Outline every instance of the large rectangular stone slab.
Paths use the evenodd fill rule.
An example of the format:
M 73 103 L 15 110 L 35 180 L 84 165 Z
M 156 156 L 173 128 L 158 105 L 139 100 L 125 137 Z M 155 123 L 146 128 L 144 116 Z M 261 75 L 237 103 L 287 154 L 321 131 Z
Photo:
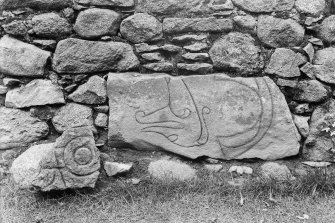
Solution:
M 298 154 L 300 137 L 292 120 L 291 114 L 283 95 L 273 81 L 267 77 L 251 78 L 231 78 L 224 74 L 217 74 L 206 76 L 173 77 L 166 74 L 110 73 L 108 80 L 108 95 L 110 100 L 109 141 L 110 145 L 114 147 L 132 146 L 138 149 L 161 149 L 194 159 L 203 156 L 222 159 L 260 158 L 266 160 L 273 160 Z

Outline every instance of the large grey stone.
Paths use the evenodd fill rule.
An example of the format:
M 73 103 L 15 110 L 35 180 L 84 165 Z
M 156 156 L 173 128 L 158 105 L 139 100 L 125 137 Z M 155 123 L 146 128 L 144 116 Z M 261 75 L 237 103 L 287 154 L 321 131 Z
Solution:
M 54 13 L 46 13 L 38 15 L 37 15 L 32 18 L 33 30 L 36 35 L 43 37 L 57 38 L 71 34 L 72 30 L 72 26 L 66 19 L 59 16 L 58 14 Z
M 79 127 L 77 128 L 69 129 L 63 133 L 63 135 L 57 139 L 55 143 L 43 144 L 37 145 L 30 148 L 22 154 L 14 161 L 10 170 L 14 181 L 20 188 L 26 189 L 35 189 L 43 191 L 59 190 L 89 187 L 94 187 L 99 175 L 100 163 L 100 155 L 95 143 L 92 131 L 89 127 Z
M 94 126 L 93 125 L 93 112 L 91 108 L 86 106 L 74 103 L 68 103 L 60 108 L 56 113 L 56 115 L 52 118 L 52 122 L 57 132 L 62 133 L 67 129 L 79 126 L 90 126 L 93 131 L 96 132 L 96 130 Z
M 292 9 L 294 5 L 294 1 L 292 0 L 232 0 L 235 5 L 246 11 L 257 13 L 267 12 L 278 11 L 288 11 Z
M 72 5 L 72 1 L 70 0 L 2 0 L 0 5 L 0 9 L 14 9 L 26 7 L 48 10 L 57 9 L 61 9 Z
M 298 83 L 297 88 L 296 86 L 297 91 L 293 98 L 294 100 L 306 102 L 320 102 L 324 101 L 328 97 L 330 90 L 329 88 L 324 86 L 323 84 L 316 80 L 303 80 Z
M 191 158 L 206 156 L 213 158 L 230 159 L 257 158 L 274 160 L 299 153 L 299 143 L 300 137 L 293 122 L 287 103 L 283 95 L 273 81 L 266 77 L 258 78 L 231 78 L 224 74 L 214 74 L 207 76 L 172 77 L 166 74 L 152 74 L 124 73 L 119 75 L 113 74 L 109 75 L 107 86 L 110 107 L 109 130 L 109 142 L 112 147 L 121 147 L 129 144 L 138 149 L 155 149 L 159 148 Z
M 48 135 L 49 129 L 48 125 L 44 122 L 38 119 L 31 116 L 29 112 L 22 111 L 17 109 L 12 109 L 4 107 L 0 107 L 0 149 L 9 149 L 22 146 L 26 146 L 29 143 L 37 141 Z
M 211 17 L 207 18 L 168 18 L 164 19 L 163 24 L 163 30 L 165 33 L 172 34 L 180 33 L 193 32 L 227 32 L 231 31 L 233 27 L 233 23 L 231 19 L 217 19 L 214 17 Z
M 75 0 L 75 2 L 81 4 L 90 6 L 105 7 L 133 7 L 135 3 L 134 4 L 134 0 Z
M 289 49 L 281 48 L 277 48 L 273 54 L 272 54 L 270 62 L 267 66 L 265 72 L 269 74 L 275 74 L 282 77 L 286 77 L 288 78 L 293 77 L 297 77 L 301 75 L 299 67 L 303 64 L 307 62 L 305 58 L 299 53 L 295 53 L 295 52 Z
M 333 27 L 335 22 L 335 15 L 332 15 L 324 19 L 319 28 L 319 32 L 318 34 L 322 40 L 326 42 L 331 43 L 335 42 L 335 31 Z
M 91 39 L 89 38 L 94 38 L 101 37 L 107 35 L 113 35 L 111 36 L 117 35 L 120 26 L 121 20 L 121 14 L 111 10 L 106 9 L 102 9 L 92 8 L 93 9 L 88 9 L 79 13 L 75 24 L 74 29 L 81 37 Z
M 44 75 L 45 68 L 47 61 L 51 55 L 51 53 L 47 51 L 42 50 L 35 46 L 20 41 L 12 38 L 8 36 L 5 36 L 0 39 L 0 72 L 8 75 L 17 76 L 23 76 L 36 77 Z
M 257 35 L 260 40 L 265 44 L 271 47 L 277 48 L 282 47 L 292 47 L 297 46 L 301 44 L 303 40 L 305 32 L 304 28 L 298 23 L 291 19 L 281 19 L 266 15 L 261 15 L 258 19 Z
M 53 69 L 59 73 L 65 73 L 76 74 L 96 72 L 111 71 L 117 70 L 118 71 L 125 71 L 133 69 L 139 65 L 139 61 L 133 51 L 133 48 L 128 44 L 120 42 L 105 42 L 89 41 L 71 38 L 60 41 L 58 44 L 52 61 Z
M 35 79 L 26 85 L 21 87 L 10 90 L 6 95 L 6 107 L 21 108 L 53 104 L 65 104 L 65 101 L 63 93 L 60 87 L 55 85 L 49 80 Z
M 331 47 L 316 51 L 315 57 L 313 63 L 314 64 L 313 69 L 316 77 L 322 81 L 331 84 L 335 84 L 335 48 Z
M 128 40 L 134 43 L 139 43 L 151 41 L 156 39 L 162 37 L 162 26 L 161 22 L 154 17 L 146 13 L 137 13 L 123 20 L 121 24 L 120 31 L 123 37 Z
M 261 55 L 261 48 L 255 45 L 255 40 L 248 34 L 234 32 L 223 36 L 214 42 L 212 47 L 209 52 L 211 58 L 213 62 L 216 69 L 223 70 L 234 70 L 246 74 L 252 73 L 251 74 L 259 72 L 263 68 L 264 64 L 263 59 Z
M 325 0 L 296 0 L 295 3 L 296 8 L 299 12 L 316 17 L 321 15 L 324 11 L 326 7 L 326 5 Z
M 106 81 L 102 78 L 98 76 L 93 76 L 84 84 L 78 87 L 76 91 L 69 95 L 69 99 L 74 101 L 75 102 L 87 104 L 101 104 L 105 102 L 107 97 L 106 85 Z

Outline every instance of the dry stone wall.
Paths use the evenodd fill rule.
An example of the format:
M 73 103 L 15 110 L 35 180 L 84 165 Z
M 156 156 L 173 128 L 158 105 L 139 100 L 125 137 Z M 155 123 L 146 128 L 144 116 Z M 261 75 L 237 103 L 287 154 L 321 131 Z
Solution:
M 334 85 L 335 81 L 335 1 L 331 0 L 158 0 L 16 0 L 0 0 L 0 150 L 25 148 L 34 142 L 45 140 L 53 142 L 55 138 L 75 127 L 86 126 L 94 133 L 97 146 L 132 147 L 139 149 L 162 149 L 191 158 L 206 156 L 211 158 L 230 159 L 257 158 L 272 160 L 300 154 L 306 159 L 316 161 L 334 161 L 335 119 Z M 56 149 L 49 145 L 51 151 Z

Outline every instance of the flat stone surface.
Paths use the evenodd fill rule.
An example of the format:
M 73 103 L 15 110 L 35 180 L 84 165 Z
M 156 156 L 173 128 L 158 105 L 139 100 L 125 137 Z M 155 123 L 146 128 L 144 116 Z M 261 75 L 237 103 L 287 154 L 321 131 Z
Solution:
M 114 162 L 110 162 L 106 161 L 105 163 L 104 161 L 104 168 L 106 172 L 107 176 L 112 177 L 110 176 L 115 176 L 120 174 L 124 174 L 128 172 L 132 169 L 133 165 L 132 163 L 126 163 L 128 164 Z
M 277 85 L 283 87 L 297 88 L 296 87 L 298 83 L 298 80 L 290 80 L 279 78 L 278 78 L 276 82 Z
M 55 143 L 37 145 L 30 148 L 22 154 L 14 161 L 10 170 L 15 183 L 21 188 L 28 189 L 34 188 L 43 191 L 71 189 L 87 187 L 94 187 L 99 175 L 100 163 L 100 155 L 95 143 L 92 131 L 89 127 L 80 127 L 66 130 L 62 136 L 57 139 Z
M 55 50 L 57 43 L 55 40 L 46 40 L 40 39 L 42 40 L 33 40 L 33 44 L 40 47 L 41 49 L 46 50 L 53 50 L 51 51 Z
M 168 182 L 171 181 L 187 181 L 191 180 L 196 179 L 196 170 L 190 166 L 184 163 L 178 161 L 168 160 L 158 160 L 150 163 L 148 167 L 148 171 L 152 177 L 153 177 L 160 180 Z
M 186 63 L 178 63 L 177 66 L 177 68 L 183 71 L 187 71 L 189 72 L 201 74 L 205 74 L 211 72 L 213 68 L 213 65 L 208 63 L 194 63 L 190 64 Z
M 305 31 L 303 27 L 295 21 L 291 19 L 281 19 L 266 15 L 261 15 L 258 19 L 257 35 L 261 42 L 271 47 L 277 48 L 282 47 L 292 47 L 300 45 L 302 43 L 305 33 Z
M 173 70 L 174 68 L 173 64 L 169 62 L 160 62 L 158 63 L 150 63 L 143 65 L 143 67 L 149 70 L 159 72 L 169 72 Z
M 67 19 L 60 17 L 58 14 L 54 13 L 45 13 L 43 14 L 37 15 L 32 18 L 33 30 L 36 35 L 43 37 L 57 38 L 71 34 L 72 30 L 72 26 L 67 20 Z
M 26 146 L 29 143 L 34 142 L 40 140 L 45 137 L 46 137 L 49 132 L 49 127 L 46 123 L 38 119 L 31 116 L 29 112 L 22 111 L 17 109 L 12 109 L 4 107 L 0 107 L 0 149 L 9 149 L 22 146 Z
M 5 36 L 0 39 L 0 72 L 4 74 L 15 76 L 21 76 L 36 77 L 43 76 L 45 68 L 47 61 L 51 55 L 51 53 L 47 51 L 42 50 L 37 47 L 33 45 L 28 44 L 15 39 L 8 36 Z
M 92 8 L 84 11 L 80 12 L 75 23 L 74 28 L 75 32 L 79 34 L 81 37 L 90 39 L 92 38 L 96 38 L 108 35 L 116 36 L 120 27 L 121 19 L 121 14 L 118 13 L 112 10 L 106 9 L 102 9 Z
M 103 7 L 133 7 L 135 3 L 134 4 L 134 0 L 75 0 L 75 2 L 80 4 L 92 6 Z
M 145 53 L 141 55 L 142 58 L 147 61 L 152 62 L 157 62 L 164 61 L 164 57 L 160 54 L 162 53 L 156 52 L 152 53 Z
M 18 20 L 20 21 L 15 21 L 2 25 L 2 27 L 6 33 L 11 35 L 18 36 L 26 36 L 28 33 L 28 28 L 25 23 L 24 21 Z
M 209 52 L 209 54 L 213 62 L 215 68 L 221 70 L 234 70 L 243 74 L 256 73 L 262 69 L 264 65 L 263 59 L 261 55 L 261 48 L 255 45 L 255 39 L 248 34 L 235 32 L 223 36 L 215 41 L 212 47 Z
M 60 87 L 55 85 L 49 80 L 40 79 L 36 79 L 21 87 L 13 89 L 9 91 L 6 95 L 6 101 L 5 103 L 6 107 L 18 108 L 22 108 L 34 106 L 40 106 L 54 104 L 65 104 L 65 101 L 63 93 Z
M 318 51 L 316 52 L 314 61 L 313 62 L 314 65 L 312 69 L 315 71 L 315 76 L 322 81 L 331 84 L 335 84 L 335 48 L 330 47 Z
M 295 53 L 295 52 L 289 49 L 283 48 L 277 48 L 273 54 L 272 54 L 270 62 L 267 66 L 265 72 L 268 74 L 275 74 L 279 76 L 289 78 L 294 77 L 298 77 L 301 75 L 299 67 L 300 66 L 307 62 L 305 58 L 299 53 Z
M 165 44 L 161 46 L 160 45 L 159 50 L 170 53 L 179 53 L 182 49 L 182 47 L 170 44 Z
M 109 135 L 109 145 L 117 148 L 121 145 L 129 144 L 138 149 L 155 149 L 160 148 L 192 159 L 203 156 L 214 158 L 227 159 L 259 158 L 269 160 L 278 159 L 288 156 L 296 155 L 299 150 L 299 143 L 300 137 L 293 122 L 285 98 L 276 85 L 268 78 L 231 78 L 224 74 L 214 74 L 207 76 L 172 77 L 166 74 L 149 74 L 129 73 L 117 74 L 110 73 L 107 86 L 110 102 Z
M 310 119 L 310 117 L 301 116 L 297 115 L 293 115 L 293 120 L 300 134 L 305 138 L 308 136 L 309 132 L 309 125 L 308 123 Z
M 232 30 L 233 26 L 232 20 L 230 19 L 219 19 L 212 17 L 208 17 L 210 18 L 167 18 L 163 20 L 163 30 L 165 33 L 172 34 L 190 32 L 227 32 Z
M 327 99 L 329 94 L 330 90 L 317 80 L 303 80 L 298 83 L 297 87 L 297 91 L 293 98 L 294 100 L 308 102 L 321 102 Z
M 257 13 L 265 12 L 280 11 L 287 11 L 292 9 L 294 5 L 294 1 L 290 0 L 232 0 L 233 4 L 246 11 Z
M 299 12 L 312 16 L 316 17 L 321 15 L 325 10 L 326 6 L 325 0 L 296 0 L 295 2 L 295 6 L 298 11 Z
M 148 42 L 162 37 L 163 33 L 162 32 L 162 23 L 154 17 L 146 13 L 137 13 L 123 20 L 121 24 L 120 31 L 123 37 L 128 40 L 134 43 L 139 43 Z
M 86 104 L 102 104 L 107 100 L 106 82 L 103 78 L 96 75 L 89 78 L 89 79 L 86 83 L 78 87 L 78 89 L 68 96 L 69 99 L 75 102 Z
M 196 61 L 203 61 L 209 59 L 209 54 L 207 53 L 187 53 L 183 55 L 182 54 L 182 58 L 187 60 Z
M 135 44 L 135 46 L 136 52 L 140 53 L 149 52 L 153 52 L 159 50 L 160 47 L 156 46 L 158 45 L 150 45 L 146 43 L 141 43 L 139 44 Z
M 184 46 L 183 48 L 188 51 L 193 52 L 198 52 L 206 50 L 209 48 L 208 44 L 203 42 L 198 42 L 194 43 L 190 45 Z
M 171 41 L 175 43 L 186 43 L 194 41 L 202 41 L 207 39 L 207 35 L 197 35 L 188 34 L 184 35 L 175 37 L 173 37 Z
M 134 54 L 132 46 L 128 44 L 119 42 L 107 42 L 89 41 L 71 38 L 60 41 L 58 44 L 53 58 L 52 65 L 54 70 L 59 73 L 65 73 L 76 74 L 96 72 L 111 71 L 117 70 L 118 71 L 127 71 L 136 68 L 139 64 L 139 60 Z
M 95 120 L 95 124 L 97 127 L 106 128 L 108 127 L 108 115 L 103 113 L 98 113 L 98 114 Z
M 252 16 L 250 15 L 247 15 L 243 16 L 235 16 L 233 19 L 234 22 L 239 26 L 246 29 L 252 30 L 256 27 L 257 23 L 256 19 Z
M 318 34 L 321 39 L 326 42 L 331 43 L 335 42 L 335 31 L 333 27 L 333 25 L 335 22 L 335 15 L 332 15 L 323 20 L 319 29 L 319 33 Z
M 60 9 L 65 8 L 72 5 L 72 1 L 70 0 L 3 0 L 2 3 L 2 5 L 0 5 L 0 8 L 7 9 L 12 9 L 28 7 L 32 8 L 49 10 L 54 9 Z
M 74 103 L 67 103 L 67 104 L 63 106 L 57 111 L 55 116 L 52 118 L 52 122 L 57 132 L 62 133 L 67 129 L 79 126 L 91 126 L 92 130 L 95 132 L 97 131 L 93 125 L 93 112 L 91 108 L 86 106 Z

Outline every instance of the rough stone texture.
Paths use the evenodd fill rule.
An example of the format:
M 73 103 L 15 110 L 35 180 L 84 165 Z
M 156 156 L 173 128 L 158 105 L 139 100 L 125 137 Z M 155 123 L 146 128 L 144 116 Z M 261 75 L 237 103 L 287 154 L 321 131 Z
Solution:
M 219 164 L 206 164 L 205 163 L 204 168 L 210 172 L 220 172 L 223 168 L 223 166 Z
M 153 52 L 155 53 L 145 53 L 141 55 L 142 58 L 147 61 L 152 62 L 157 62 L 164 61 L 164 57 L 159 53 L 157 52 Z
M 329 89 L 327 88 L 317 80 L 303 80 L 305 81 L 300 81 L 297 86 L 297 93 L 293 96 L 294 100 L 308 102 L 321 102 L 328 98 L 329 93 Z
M 123 74 L 110 74 L 107 86 L 110 101 L 109 142 L 111 146 L 117 147 L 129 144 L 138 149 L 154 149 L 159 148 L 191 158 L 206 156 L 213 158 L 230 159 L 257 158 L 273 160 L 298 154 L 300 136 L 295 127 L 285 99 L 276 85 L 268 78 L 231 78 L 223 74 L 214 74 L 205 76 L 172 77 L 165 74 L 151 74 L 125 73 Z
M 303 27 L 292 19 L 281 19 L 270 16 L 265 15 L 261 15 L 258 19 L 257 35 L 260 40 L 265 44 L 271 47 L 277 48 L 282 47 L 292 47 L 300 45 L 302 42 L 304 37 L 305 31 Z
M 163 30 L 165 33 L 172 34 L 190 32 L 226 32 L 232 30 L 233 26 L 232 20 L 230 19 L 217 19 L 213 17 L 208 17 L 210 18 L 168 18 L 164 19 L 163 24 Z
M 166 44 L 164 45 L 159 47 L 159 50 L 164 51 L 170 53 L 179 53 L 182 49 L 183 48 L 175 45 L 170 44 Z
M 314 111 L 311 117 L 310 124 L 310 130 L 309 135 L 305 142 L 303 149 L 303 155 L 304 159 L 312 161 L 319 161 L 334 162 L 335 160 L 334 151 L 335 153 L 335 127 L 335 100 L 331 99 L 322 105 L 317 107 Z
M 173 68 L 174 68 L 172 63 L 168 62 L 162 62 L 158 63 L 151 63 L 143 65 L 143 67 L 149 70 L 159 72 L 169 72 L 173 70 Z
M 6 78 L 3 79 L 3 84 L 8 87 L 16 87 L 21 85 L 22 84 L 24 83 L 20 80 L 19 79 L 6 77 Z
M 316 71 L 317 73 L 315 66 L 309 63 L 306 63 L 305 65 L 300 68 L 301 73 L 302 72 L 311 79 L 315 79 L 316 77 Z
M 292 9 L 294 5 L 294 1 L 290 0 L 232 0 L 233 3 L 240 8 L 246 11 L 257 13 L 265 12 L 280 11 L 287 11 Z
M 46 50 L 50 50 L 54 51 L 56 47 L 57 43 L 55 40 L 33 40 L 33 44 L 40 47 L 41 48 Z
M 66 19 L 59 16 L 58 14 L 54 13 L 46 13 L 38 15 L 37 15 L 32 18 L 33 28 L 34 33 L 39 36 L 44 37 L 55 38 L 65 36 L 71 34 L 72 30 L 72 26 Z
M 118 42 L 101 42 L 89 41 L 71 38 L 60 41 L 58 44 L 54 56 L 52 65 L 54 70 L 59 73 L 67 73 L 76 74 L 96 72 L 109 71 L 111 70 L 124 71 L 130 70 L 136 68 L 139 64 L 139 60 L 135 55 L 132 48 L 129 44 Z
M 192 73 L 205 74 L 211 72 L 213 68 L 213 65 L 208 63 L 195 63 L 191 64 L 185 63 L 178 63 L 177 66 L 178 69 L 185 71 L 192 72 Z
M 159 47 L 155 45 L 150 45 L 145 43 L 141 43 L 139 44 L 135 44 L 135 46 L 136 52 L 141 53 L 147 52 L 151 52 L 159 50 L 160 47 Z
M 333 28 L 335 21 L 335 15 L 332 15 L 323 20 L 319 29 L 319 36 L 322 40 L 326 42 L 331 43 L 335 42 L 335 29 Z
M 196 179 L 196 170 L 194 169 L 190 166 L 186 164 L 179 161 L 167 160 L 158 160 L 150 163 L 148 167 L 148 171 L 152 177 L 160 180 L 169 182 L 170 181 L 187 181 L 191 180 Z
M 262 177 L 266 179 L 270 179 L 278 181 L 282 181 L 291 180 L 293 177 L 290 170 L 289 169 L 286 165 L 272 162 L 268 162 L 260 166 L 260 173 Z
M 144 13 L 137 13 L 123 20 L 121 24 L 120 31 L 123 37 L 130 41 L 134 43 L 139 43 L 151 41 L 162 37 L 162 24 L 154 17 L 148 14 Z
M 12 9 L 28 7 L 32 8 L 48 10 L 55 9 L 60 9 L 65 8 L 72 5 L 72 1 L 70 0 L 3 0 L 2 3 L 2 7 L 0 6 L 0 10 L 3 7 L 3 9 Z
M 318 51 L 316 52 L 315 57 L 313 64 L 314 64 L 313 68 L 315 69 L 315 76 L 322 81 L 327 83 L 334 84 L 335 84 L 335 48 L 329 47 L 331 48 L 326 48 Z
M 47 124 L 36 118 L 30 116 L 30 113 L 16 109 L 12 109 L 4 107 L 0 107 L 0 149 L 9 149 L 22 146 L 26 146 L 29 143 L 37 141 L 45 137 L 49 133 L 49 128 Z
M 195 35 L 188 34 L 184 35 L 175 37 L 173 37 L 171 41 L 175 43 L 186 43 L 194 41 L 203 41 L 207 39 L 207 35 Z
M 51 53 L 47 51 L 42 50 L 37 47 L 20 41 L 12 38 L 8 36 L 5 36 L 0 39 L 0 72 L 4 74 L 15 76 L 25 76 L 34 77 L 43 76 L 45 68 L 47 61 L 51 55 Z
M 293 120 L 300 134 L 305 138 L 308 136 L 309 132 L 309 126 L 308 122 L 310 118 L 310 117 L 301 116 L 295 115 L 293 115 Z
M 305 14 L 316 17 L 321 15 L 324 11 L 326 6 L 325 0 L 296 0 L 295 2 L 295 6 L 298 11 Z
M 182 54 L 182 58 L 187 60 L 196 61 L 203 61 L 209 59 L 209 54 L 207 53 L 187 53 L 183 55 Z
M 95 124 L 97 127 L 106 128 L 108 127 L 108 115 L 107 115 L 103 113 L 98 113 L 98 114 L 95 120 Z
M 186 50 L 192 52 L 198 52 L 203 51 L 208 49 L 209 47 L 207 43 L 200 42 L 196 42 L 196 43 L 186 46 L 182 47 Z
M 112 177 L 110 176 L 115 176 L 120 174 L 124 174 L 128 172 L 132 169 L 133 165 L 132 163 L 124 164 L 125 163 L 110 162 L 106 161 L 105 163 L 104 161 L 104 168 L 106 172 L 107 176 Z
M 263 59 L 261 55 L 261 49 L 255 45 L 255 40 L 248 34 L 236 33 L 230 33 L 227 35 L 222 36 L 222 37 L 215 41 L 212 47 L 209 52 L 211 58 L 213 62 L 215 68 L 221 70 L 229 70 L 231 69 L 244 74 L 255 73 L 259 72 L 264 66 Z
M 302 49 L 307 53 L 308 57 L 308 58 L 310 62 L 314 60 L 315 52 L 313 45 L 310 43 L 309 43 Z
M 277 48 L 273 54 L 272 54 L 270 62 L 267 66 L 265 72 L 269 74 L 275 74 L 279 76 L 288 78 L 293 77 L 297 77 L 301 75 L 299 67 L 303 64 L 307 62 L 303 56 L 299 53 L 295 53 L 295 52 L 289 49 L 281 48 Z
M 243 16 L 235 16 L 233 19 L 234 22 L 239 26 L 246 29 L 252 30 L 256 27 L 257 23 L 256 19 L 252 16 L 250 15 L 247 15 Z
M 251 175 L 253 173 L 253 169 L 251 167 L 243 166 L 231 166 L 228 171 L 229 173 L 233 173 L 235 172 L 240 175 L 246 174 Z
M 28 31 L 28 29 L 24 21 L 18 20 L 19 21 L 14 21 L 10 23 L 3 25 L 2 26 L 2 27 L 6 33 L 11 35 L 18 36 L 26 36 Z
M 78 89 L 71 94 L 70 94 L 68 98 L 73 101 L 76 102 L 86 104 L 103 104 L 106 100 L 107 98 L 106 81 L 102 78 L 98 76 L 92 76 L 86 83 L 78 87 Z
M 74 28 L 75 32 L 79 34 L 81 37 L 90 39 L 100 37 L 107 35 L 113 35 L 111 36 L 117 35 L 120 26 L 121 20 L 121 14 L 111 10 L 106 9 L 102 9 L 92 8 L 93 9 L 88 9 L 79 13 Z
M 22 108 L 34 106 L 40 106 L 52 104 L 65 104 L 64 96 L 61 88 L 55 85 L 49 80 L 35 79 L 26 85 L 9 91 L 6 95 L 6 101 L 5 103 L 6 107 L 18 108 Z
M 55 116 L 52 118 L 52 122 L 57 132 L 62 133 L 67 129 L 79 126 L 91 126 L 91 129 L 95 132 L 97 131 L 93 125 L 93 113 L 92 109 L 86 106 L 74 103 L 68 103 L 57 111 Z
M 89 127 L 80 127 L 65 131 L 62 136 L 57 139 L 55 143 L 37 145 L 30 148 L 22 154 L 14 161 L 10 170 L 15 183 L 21 188 L 34 188 L 42 191 L 61 190 L 72 188 L 94 187 L 99 175 L 100 163 L 100 155 L 98 150 L 95 145 L 93 134 Z
M 0 95 L 3 95 L 7 93 L 8 91 L 8 87 L 3 85 L 0 85 Z
M 135 3 L 134 4 L 134 0 L 75 0 L 75 2 L 80 4 L 92 6 L 103 7 L 133 7 Z
M 298 83 L 298 80 L 290 80 L 278 78 L 276 82 L 277 85 L 283 87 L 297 88 L 296 87 Z

